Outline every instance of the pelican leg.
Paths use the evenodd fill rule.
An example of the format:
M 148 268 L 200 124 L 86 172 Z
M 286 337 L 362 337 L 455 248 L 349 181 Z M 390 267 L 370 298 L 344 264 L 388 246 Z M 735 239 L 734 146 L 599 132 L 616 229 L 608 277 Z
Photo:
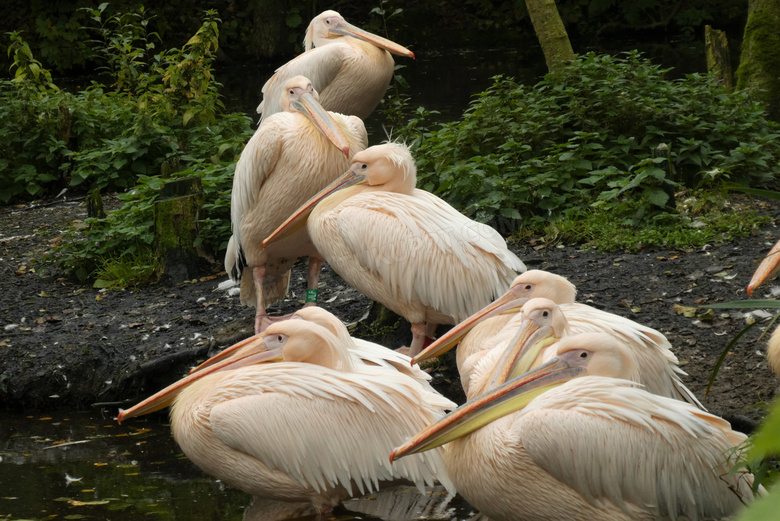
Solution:
M 307 277 L 307 292 L 304 307 L 315 306 L 317 305 L 318 291 L 318 281 L 322 265 L 322 259 L 315 257 L 309 257 Z
M 414 323 L 411 325 L 411 329 L 413 337 L 410 345 L 406 354 L 411 357 L 415 356 L 424 348 L 427 328 L 424 322 Z
M 265 279 L 266 271 L 265 265 L 255 266 L 254 265 L 252 275 L 253 275 L 256 299 L 255 334 L 261 333 L 272 323 L 266 311 L 265 304 L 263 297 L 263 284 Z

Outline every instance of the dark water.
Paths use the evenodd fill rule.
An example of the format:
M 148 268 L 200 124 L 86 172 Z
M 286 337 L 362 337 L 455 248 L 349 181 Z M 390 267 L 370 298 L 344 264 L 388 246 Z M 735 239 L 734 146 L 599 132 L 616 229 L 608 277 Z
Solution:
M 236 521 L 242 520 L 250 500 L 249 496 L 205 475 L 183 456 L 173 440 L 161 414 L 118 425 L 107 408 L 102 412 L 79 412 L 47 414 L 1 414 L 0 419 L 0 518 L 14 520 L 76 519 L 127 521 L 138 519 Z M 471 509 L 459 498 L 450 501 L 441 489 L 422 497 L 413 487 L 398 487 L 392 490 L 349 501 L 334 511 L 334 518 L 341 520 L 467 519 Z
M 476 50 L 454 50 L 444 53 L 421 55 L 416 59 L 396 58 L 396 66 L 403 66 L 396 71 L 409 83 L 409 90 L 404 92 L 411 97 L 411 107 L 423 106 L 428 109 L 439 111 L 443 121 L 457 119 L 468 106 L 472 95 L 483 90 L 492 84 L 491 77 L 502 74 L 532 83 L 547 71 L 544 62 L 530 60 L 527 52 L 512 49 Z M 230 111 L 241 111 L 256 117 L 256 108 L 261 100 L 261 87 L 279 64 L 248 64 L 218 71 L 216 77 L 224 87 L 221 92 L 225 97 L 226 108 Z M 366 125 L 382 123 L 376 112 L 366 121 Z

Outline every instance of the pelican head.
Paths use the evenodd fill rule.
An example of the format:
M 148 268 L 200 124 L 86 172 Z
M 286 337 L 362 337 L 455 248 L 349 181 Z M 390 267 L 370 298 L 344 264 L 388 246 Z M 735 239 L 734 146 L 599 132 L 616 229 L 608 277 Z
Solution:
M 576 296 L 576 287 L 562 276 L 542 270 L 529 270 L 515 278 L 506 293 L 490 304 L 455 326 L 422 351 L 413 359 L 413 363 L 418 363 L 444 354 L 460 342 L 474 327 L 488 319 L 501 315 L 518 313 L 523 307 L 526 302 L 533 298 L 546 298 L 557 304 L 574 303 Z
M 252 365 L 275 362 L 296 362 L 313 364 L 341 371 L 350 371 L 352 366 L 348 351 L 348 347 L 326 328 L 315 323 L 302 320 L 287 320 L 270 325 L 263 333 L 256 335 L 226 350 L 231 354 L 225 357 L 224 351 L 215 356 L 218 361 L 209 360 L 190 374 L 129 409 L 120 411 L 117 419 L 120 423 L 126 419 L 150 413 L 171 405 L 183 390 L 204 377 L 223 371 L 233 370 Z
M 391 461 L 407 455 L 432 449 L 461 437 L 497 419 L 522 409 L 539 395 L 574 378 L 588 375 L 624 378 L 633 371 L 633 364 L 625 346 L 609 335 L 602 333 L 585 333 L 564 338 L 558 344 L 556 359 L 529 371 L 471 400 L 413 437 L 406 443 L 392 452 L 390 457 Z
M 399 143 L 388 142 L 384 144 L 373 146 L 355 154 L 349 170 L 315 195 L 295 211 L 270 235 L 262 243 L 263 248 L 273 241 L 287 236 L 301 228 L 316 205 L 329 196 L 348 187 L 361 185 L 361 191 L 370 190 L 379 190 L 410 195 L 413 191 L 416 183 L 416 167 L 408 147 Z
M 304 46 L 306 51 L 316 47 L 320 47 L 345 36 L 355 38 L 372 44 L 393 54 L 414 58 L 414 53 L 408 49 L 392 41 L 361 29 L 345 21 L 340 14 L 332 10 L 327 10 L 312 19 L 307 29 L 304 41 Z
M 345 132 L 319 103 L 319 96 L 309 79 L 303 76 L 295 76 L 285 82 L 280 101 L 283 112 L 297 112 L 303 114 L 333 145 L 344 153 L 347 158 L 350 154 L 348 141 Z

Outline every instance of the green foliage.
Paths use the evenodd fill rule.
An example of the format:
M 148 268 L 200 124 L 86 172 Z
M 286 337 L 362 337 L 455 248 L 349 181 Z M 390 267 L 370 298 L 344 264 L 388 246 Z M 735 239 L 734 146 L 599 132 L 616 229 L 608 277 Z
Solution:
M 749 236 L 756 228 L 771 221 L 770 217 L 742 205 L 706 205 L 706 210 L 697 215 L 690 215 L 686 212 L 678 214 L 659 214 L 644 221 L 643 226 L 637 226 L 634 219 L 624 216 L 636 213 L 638 205 L 626 203 L 615 208 L 594 208 L 583 211 L 567 212 L 564 217 L 550 224 L 544 231 L 547 240 L 553 242 L 561 238 L 576 243 L 586 243 L 591 247 L 601 251 L 620 250 L 635 251 L 647 247 L 698 249 L 707 244 L 722 244 L 736 237 Z M 691 195 L 688 200 L 696 198 Z M 709 195 L 700 192 L 701 196 Z
M 157 35 L 146 31 L 149 19 L 143 11 L 104 18 L 106 3 L 85 11 L 96 26 L 92 28 L 95 51 L 103 60 L 102 72 L 110 87 L 95 83 L 75 94 L 60 91 L 51 81 L 51 75 L 32 55 L 29 48 L 18 33 L 12 33 L 9 54 L 14 56 L 14 81 L 0 80 L 0 202 L 10 202 L 19 197 L 55 194 L 65 187 L 88 190 L 93 188 L 119 190 L 132 187 L 139 175 L 151 176 L 159 172 L 163 164 L 177 163 L 186 169 L 203 157 L 218 156 L 235 147 L 234 141 L 217 153 L 223 143 L 211 141 L 214 134 L 243 135 L 247 123 L 236 118 L 219 118 L 224 108 L 218 93 L 219 83 L 213 80 L 212 66 L 218 45 L 218 21 L 213 11 L 207 12 L 200 28 L 182 49 L 156 50 Z
M 417 155 L 419 185 L 446 198 L 450 203 L 482 222 L 498 222 L 503 218 L 522 219 L 525 226 L 542 230 L 550 221 L 599 209 L 616 218 L 645 224 L 672 209 L 672 193 L 684 188 L 716 191 L 724 181 L 762 187 L 774 182 L 780 170 L 780 126 L 764 119 L 762 107 L 740 92 L 731 94 L 704 75 L 692 75 L 680 80 L 665 80 L 666 71 L 642 58 L 636 51 L 619 57 L 591 54 L 582 57 L 558 75 L 549 75 L 532 88 L 498 76 L 492 87 L 478 95 L 459 121 L 445 124 L 432 131 L 413 131 L 412 137 L 420 140 Z M 670 161 L 654 157 L 653 150 L 662 142 L 670 148 Z
M 110 286 L 146 283 L 151 273 L 153 259 L 147 255 L 152 249 L 154 237 L 154 204 L 166 179 L 161 175 L 148 176 L 140 175 L 132 189 L 118 195 L 122 205 L 107 214 L 104 219 L 90 218 L 79 228 L 66 233 L 61 244 L 56 250 L 59 265 L 81 281 L 94 277 L 113 282 Z M 206 202 L 202 209 L 200 232 L 202 243 L 207 251 L 216 252 L 224 250 L 230 233 L 230 198 L 235 160 L 252 132 L 250 119 L 238 114 L 223 116 L 213 126 L 193 128 L 193 144 L 198 146 L 199 156 L 180 156 L 193 166 L 171 174 L 171 178 L 196 176 L 200 177 Z M 136 265 L 132 271 L 123 266 Z
M 101 287 L 117 287 L 146 282 L 151 274 L 154 204 L 164 180 L 161 171 L 171 177 L 199 175 L 208 202 L 203 209 L 200 240 L 209 252 L 224 249 L 229 232 L 229 206 L 234 162 L 252 133 L 251 120 L 242 114 L 225 114 L 211 70 L 218 44 L 218 21 L 213 11 L 207 12 L 200 28 L 182 49 L 157 50 L 158 36 L 146 30 L 150 19 L 142 9 L 134 13 L 105 16 L 107 4 L 84 10 L 92 24 L 93 46 L 105 65 L 100 69 L 108 86 L 96 83 L 74 94 L 61 91 L 52 83 L 50 73 L 36 60 L 18 32 L 10 35 L 9 55 L 14 57 L 15 80 L 0 80 L 0 202 L 55 193 L 63 188 L 120 190 L 122 206 L 101 219 L 89 219 L 81 227 L 66 234 L 55 255 L 61 267 L 83 280 L 96 276 Z

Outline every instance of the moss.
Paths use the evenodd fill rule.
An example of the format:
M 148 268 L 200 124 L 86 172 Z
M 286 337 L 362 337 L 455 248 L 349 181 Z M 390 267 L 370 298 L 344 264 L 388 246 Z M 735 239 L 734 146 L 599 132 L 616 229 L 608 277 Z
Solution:
M 780 1 L 775 0 L 756 1 L 754 8 L 750 13 L 745 30 L 742 53 L 739 67 L 737 73 L 739 89 L 755 88 L 755 97 L 768 105 L 769 118 L 780 122 Z

